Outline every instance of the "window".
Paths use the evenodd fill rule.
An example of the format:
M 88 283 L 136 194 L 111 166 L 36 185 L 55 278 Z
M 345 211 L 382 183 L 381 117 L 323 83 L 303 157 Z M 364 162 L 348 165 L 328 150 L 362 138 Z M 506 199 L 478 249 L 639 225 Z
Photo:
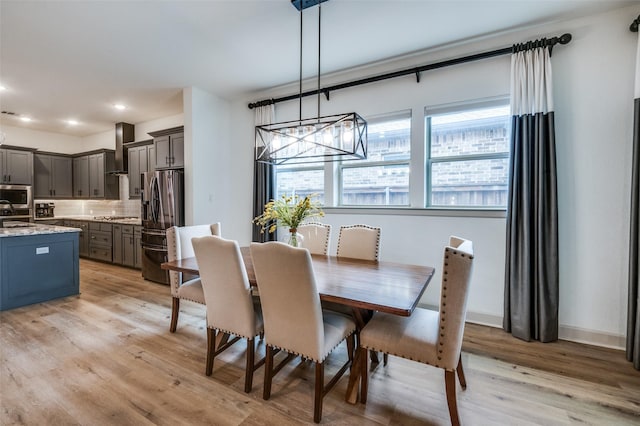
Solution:
M 498 104 L 477 104 L 444 111 L 427 112 L 425 120 L 427 150 L 427 207 L 505 207 L 507 203 L 508 189 L 510 130 L 510 113 L 507 101 L 503 101 Z
M 411 129 L 411 117 L 409 112 L 376 119 L 368 119 L 368 144 L 366 160 L 353 160 L 341 162 L 339 166 L 340 174 L 340 205 L 347 206 L 370 206 L 374 205 L 403 206 L 409 205 L 409 189 Z
M 316 164 L 312 166 L 294 165 L 282 165 L 276 166 L 276 198 L 286 195 L 298 195 L 302 197 L 313 194 L 318 194 L 317 200 L 322 204 L 325 204 L 324 195 L 324 170 L 323 165 Z

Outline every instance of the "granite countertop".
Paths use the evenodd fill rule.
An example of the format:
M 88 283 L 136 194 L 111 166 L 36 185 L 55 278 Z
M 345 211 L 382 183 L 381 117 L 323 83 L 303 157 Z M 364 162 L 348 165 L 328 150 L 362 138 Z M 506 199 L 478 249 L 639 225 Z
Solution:
M 100 216 L 78 215 L 73 216 L 61 216 L 41 218 L 36 218 L 34 222 L 49 220 L 65 220 L 63 219 L 97 222 L 120 224 L 133 225 L 142 225 L 142 221 L 140 218 L 127 216 Z
M 54 234 L 58 233 L 81 232 L 82 230 L 78 228 L 65 227 L 61 226 L 39 224 L 33 223 L 13 221 L 5 221 L 3 226 L 0 230 L 0 237 L 24 236 L 31 235 Z

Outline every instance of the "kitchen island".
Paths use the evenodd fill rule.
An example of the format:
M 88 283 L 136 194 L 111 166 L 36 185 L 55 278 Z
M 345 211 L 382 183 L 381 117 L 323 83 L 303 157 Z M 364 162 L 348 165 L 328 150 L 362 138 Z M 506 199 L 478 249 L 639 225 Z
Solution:
M 58 226 L 18 222 L 5 222 L 4 227 L 0 229 L 0 311 L 67 296 L 79 294 L 79 267 L 78 236 L 81 229 Z

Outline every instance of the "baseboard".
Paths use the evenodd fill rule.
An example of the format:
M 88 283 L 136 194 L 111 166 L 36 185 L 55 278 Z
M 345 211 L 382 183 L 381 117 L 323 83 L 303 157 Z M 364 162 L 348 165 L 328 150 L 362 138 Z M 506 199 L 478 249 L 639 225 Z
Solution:
M 624 350 L 626 346 L 626 340 L 625 336 L 602 332 L 564 325 L 559 325 L 559 339 L 569 341 L 615 349 Z M 466 321 L 471 323 L 489 326 L 491 327 L 502 328 L 502 316 L 468 311 Z M 419 304 L 420 307 L 433 310 L 438 310 L 437 306 L 426 304 Z

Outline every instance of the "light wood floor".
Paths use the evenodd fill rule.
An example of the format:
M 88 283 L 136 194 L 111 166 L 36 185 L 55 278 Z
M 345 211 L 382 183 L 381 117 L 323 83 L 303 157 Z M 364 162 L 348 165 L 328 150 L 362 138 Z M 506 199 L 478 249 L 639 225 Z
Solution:
M 0 425 L 138 425 L 153 424 L 182 425 L 195 424 L 226 425 L 303 424 L 312 422 L 313 365 L 296 359 L 275 377 L 271 400 L 262 401 L 263 368 L 255 374 L 253 393 L 243 393 L 244 350 L 242 343 L 216 361 L 212 377 L 205 377 L 205 334 L 204 307 L 183 301 L 177 333 L 168 333 L 171 300 L 168 287 L 142 280 L 139 272 L 81 259 L 81 295 L 0 313 Z M 469 324 L 466 329 L 463 358 L 468 385 L 467 391 L 459 391 L 459 409 L 463 425 L 549 425 L 576 424 L 609 425 L 640 424 L 640 374 L 624 358 L 623 352 L 566 342 L 546 344 L 521 342 L 500 330 Z M 325 397 L 323 424 L 418 425 L 449 424 L 442 370 L 391 357 L 388 366 L 377 365 L 371 375 L 368 404 L 347 405 L 344 401 L 346 377 Z M 331 359 L 327 374 L 334 371 L 347 354 L 342 346 Z M 265 353 L 261 343 L 259 353 Z

